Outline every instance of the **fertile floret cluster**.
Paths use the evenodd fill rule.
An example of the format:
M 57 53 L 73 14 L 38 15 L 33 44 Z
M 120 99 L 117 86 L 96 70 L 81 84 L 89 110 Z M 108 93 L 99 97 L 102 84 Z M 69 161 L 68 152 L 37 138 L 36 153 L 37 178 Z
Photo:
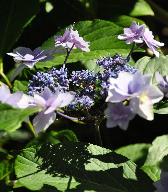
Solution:
M 50 71 L 46 72 L 37 72 L 34 76 L 33 74 L 32 80 L 29 81 L 28 92 L 28 94 L 33 96 L 35 92 L 36 93 L 41 93 L 44 89 L 46 87 L 50 89 L 54 94 L 55 92 L 58 87 L 60 91 L 65 91 L 69 89 L 69 82 L 67 74 L 67 69 L 65 68 L 60 68 L 58 71 L 56 68 L 52 68 Z
M 77 93 L 81 95 L 88 95 L 93 97 L 95 93 L 95 87 L 97 78 L 97 74 L 92 72 L 92 71 L 87 70 L 83 70 L 81 71 L 73 71 L 71 75 L 70 81 L 74 88 L 77 89 Z
M 68 107 L 68 109 L 73 110 L 88 109 L 92 108 L 91 107 L 92 105 L 93 107 L 94 103 L 93 99 L 88 96 L 84 95 L 81 96 L 77 95 L 76 94 L 74 101 L 72 101 L 72 102 Z
M 98 59 L 97 62 L 98 65 L 104 68 L 103 72 L 99 73 L 98 72 L 98 77 L 100 81 L 101 88 L 102 88 L 100 92 L 101 95 L 105 96 L 107 95 L 107 91 L 109 86 L 109 78 L 117 78 L 119 73 L 123 71 L 124 72 L 128 72 L 132 74 L 134 74 L 137 70 L 137 69 L 133 67 L 128 64 L 126 59 L 117 54 L 112 57 L 105 57 L 101 59 Z

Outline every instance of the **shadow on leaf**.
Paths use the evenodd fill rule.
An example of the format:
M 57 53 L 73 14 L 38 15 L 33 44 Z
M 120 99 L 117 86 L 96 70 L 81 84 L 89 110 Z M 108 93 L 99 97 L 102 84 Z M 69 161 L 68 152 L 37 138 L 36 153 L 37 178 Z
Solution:
M 101 191 L 153 191 L 152 181 L 141 171 L 137 170 L 136 166 L 125 157 L 117 154 L 109 150 L 91 144 L 73 143 L 68 143 L 54 145 L 48 144 L 43 144 L 40 148 L 36 153 L 36 157 L 43 160 L 38 167 L 38 171 L 45 170 L 45 173 L 57 177 L 65 178 L 69 177 L 69 179 L 65 189 L 65 191 L 84 191 L 88 190 Z M 72 180 L 78 181 L 78 185 L 74 188 L 71 188 L 71 184 Z

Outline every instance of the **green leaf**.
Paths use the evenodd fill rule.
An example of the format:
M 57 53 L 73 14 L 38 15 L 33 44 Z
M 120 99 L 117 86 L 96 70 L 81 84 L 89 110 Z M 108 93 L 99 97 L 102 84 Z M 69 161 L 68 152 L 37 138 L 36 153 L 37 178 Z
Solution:
M 153 191 L 153 186 L 150 179 L 140 170 L 136 166 L 133 162 L 128 160 L 127 158 L 117 154 L 108 149 L 103 148 L 95 145 L 89 144 L 67 142 L 55 145 L 45 144 L 40 147 L 33 146 L 25 149 L 22 152 L 17 158 L 15 164 L 15 171 L 18 181 L 24 186 L 30 190 L 35 191 L 39 190 L 45 185 L 53 186 L 59 191 Z
M 140 59 L 136 62 L 134 66 L 140 70 L 143 74 L 150 74 L 152 77 L 152 83 L 154 84 L 158 84 L 156 83 L 155 74 L 156 72 L 160 72 L 161 76 L 162 74 L 163 76 L 168 74 L 168 55 L 165 56 L 161 54 L 159 58 L 156 57 L 151 59 L 150 57 L 144 57 Z M 154 112 L 160 114 L 167 114 L 168 112 L 168 101 L 162 101 L 160 102 L 154 106 Z
M 134 6 L 133 10 L 130 12 L 130 15 L 135 17 L 140 16 L 147 16 L 145 15 L 150 16 L 154 16 L 154 13 L 150 5 L 144 0 L 138 0 Z
M 168 114 L 168 100 L 163 100 L 165 101 L 162 101 L 158 103 L 154 106 L 154 112 L 158 114 Z
M 38 137 L 35 138 L 28 143 L 26 147 L 31 147 L 29 146 L 37 145 L 43 143 L 47 143 L 49 142 L 53 144 L 56 144 L 67 141 L 76 142 L 78 141 L 77 137 L 73 131 L 67 129 L 65 130 L 58 131 L 52 130 L 51 131 L 46 133 L 47 132 L 43 133 L 44 132 L 39 133 Z
M 147 173 L 150 178 L 155 182 L 159 180 L 160 178 L 160 170 L 158 170 L 158 168 L 154 165 L 144 165 L 143 167 L 142 165 L 142 170 Z
M 91 21 L 82 21 L 74 25 L 74 29 L 78 29 L 80 36 L 82 36 L 85 40 L 90 42 L 90 52 L 83 52 L 79 50 L 73 50 L 69 57 L 68 62 L 69 63 L 80 61 L 85 62 L 105 56 L 113 55 L 117 53 L 121 54 L 124 56 L 128 55 L 129 51 L 130 51 L 131 45 L 128 45 L 124 43 L 126 42 L 117 39 L 117 36 L 123 32 L 123 27 L 119 26 L 112 22 L 103 20 L 95 20 Z M 65 58 L 65 54 L 57 54 L 54 58 L 53 60 L 38 63 L 37 68 L 51 67 L 54 66 L 58 65 L 63 64 Z M 48 49 L 53 47 L 54 45 L 54 38 L 52 37 L 46 41 L 42 46 L 44 49 Z M 65 30 L 61 30 L 61 31 L 56 34 L 62 35 L 64 31 Z
M 114 23 L 120 26 L 125 27 L 129 27 L 132 23 L 132 21 L 135 21 L 140 24 L 144 24 L 144 21 L 141 20 L 136 18 L 125 15 L 122 15 L 112 20 Z
M 165 55 L 160 55 L 160 56 L 158 59 L 157 57 L 151 58 L 146 56 L 140 59 L 135 63 L 135 67 L 139 69 L 143 74 L 151 74 L 152 76 L 153 83 L 157 82 L 155 80 L 155 72 L 159 72 L 163 75 L 167 75 L 168 73 L 168 55 L 164 56 Z
M 35 16 L 39 9 L 39 1 L 37 0 L 29 0 L 25 1 L 21 0 L 1 0 L 0 3 L 0 22 L 1 26 L 0 31 L 0 55 L 2 55 L 3 56 L 6 52 L 10 50 L 13 45 L 19 37 L 24 28 L 26 27 Z
M 27 92 L 28 85 L 28 81 L 23 81 L 15 80 L 14 82 L 13 91 L 15 92 L 20 91 Z
M 54 138 L 58 139 L 63 142 L 68 140 L 69 141 L 74 142 L 78 142 L 78 140 L 76 134 L 71 130 L 65 129 L 67 130 L 56 131 L 58 132 L 54 131 L 51 131 L 50 136 L 51 134 L 52 138 Z
M 143 167 L 144 171 L 155 181 L 159 180 L 160 176 L 160 169 L 159 165 L 162 160 L 164 156 L 168 155 L 168 135 L 158 136 L 152 143 L 152 145 L 149 149 L 147 158 Z
M 122 147 L 116 150 L 115 151 L 115 152 L 124 156 L 128 158 L 132 161 L 136 163 L 138 166 L 142 166 L 144 163 L 146 159 L 149 147 L 150 147 L 150 144 L 140 143 L 139 144 L 135 144 Z
M 2 160 L 4 161 L 0 161 L 0 181 L 3 180 L 9 176 L 11 172 L 11 164 L 7 161 L 9 160 Z
M 36 108 L 19 109 L 15 109 L 7 105 L 1 104 L 0 105 L 0 115 L 1 113 L 0 120 L 0 130 L 4 130 L 8 132 L 14 131 L 19 128 L 21 127 L 21 123 L 29 116 L 38 111 Z

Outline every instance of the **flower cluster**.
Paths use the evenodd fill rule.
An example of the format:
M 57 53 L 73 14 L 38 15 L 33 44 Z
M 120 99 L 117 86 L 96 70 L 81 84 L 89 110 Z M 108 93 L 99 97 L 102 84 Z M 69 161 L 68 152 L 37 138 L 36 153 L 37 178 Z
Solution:
M 118 39 L 123 40 L 125 40 L 127 44 L 130 44 L 134 42 L 137 43 L 141 43 L 145 42 L 146 44 L 156 56 L 159 57 L 159 52 L 157 50 L 158 47 L 164 46 L 164 43 L 161 43 L 155 40 L 154 41 L 154 37 L 152 33 L 149 29 L 144 26 L 146 25 L 139 25 L 135 23 L 137 22 L 132 22 L 132 25 L 128 28 L 124 28 L 124 34 L 118 36 Z

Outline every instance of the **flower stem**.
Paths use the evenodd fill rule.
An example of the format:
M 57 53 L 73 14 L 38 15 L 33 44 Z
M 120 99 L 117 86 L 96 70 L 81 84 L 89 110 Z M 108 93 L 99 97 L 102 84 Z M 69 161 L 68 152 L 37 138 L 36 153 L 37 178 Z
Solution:
M 103 146 L 101 135 L 100 130 L 100 123 L 102 122 L 96 119 L 95 122 L 95 130 L 96 134 L 95 132 L 96 136 L 95 134 L 96 143 L 97 145 L 102 146 Z
M 37 135 L 33 126 L 31 122 L 32 121 L 27 121 L 27 124 L 31 132 L 33 133 L 34 137 L 37 137 Z
M 71 52 L 74 46 L 74 43 L 70 49 L 67 48 L 66 51 L 67 49 L 67 54 L 64 61 L 63 68 L 65 68 L 66 63 Z
M 5 74 L 4 75 L 3 68 L 3 63 L 1 57 L 0 59 L 0 74 L 2 77 L 6 82 L 10 89 L 11 87 L 12 89 L 12 86 L 9 80 Z
M 135 46 L 135 42 L 134 42 L 130 51 L 126 59 L 128 63 L 130 60 L 131 54 L 133 53 Z
M 2 72 L 0 73 L 3 78 L 6 82 L 9 88 L 11 89 L 12 87 L 12 85 L 6 75 Z

